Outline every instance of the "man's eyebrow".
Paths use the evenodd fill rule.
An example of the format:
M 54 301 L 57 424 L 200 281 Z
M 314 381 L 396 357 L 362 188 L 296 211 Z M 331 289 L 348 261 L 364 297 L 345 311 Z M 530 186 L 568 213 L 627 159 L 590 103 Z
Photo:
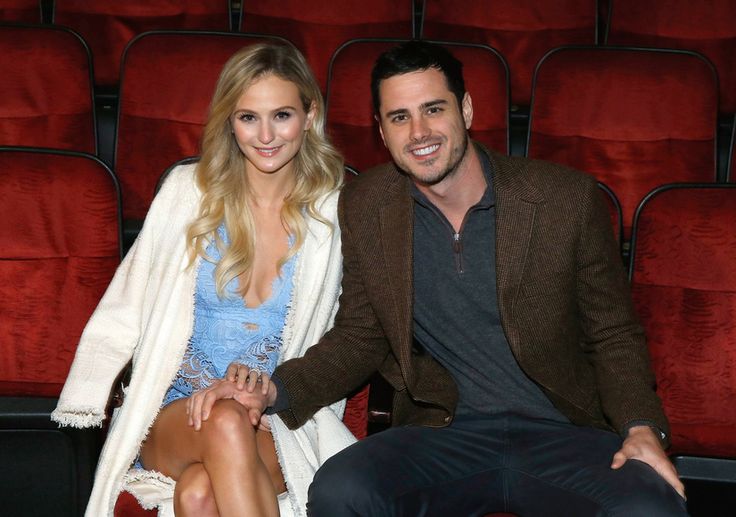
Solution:
M 441 105 L 445 105 L 448 104 L 448 101 L 444 99 L 437 99 L 435 100 L 429 101 L 420 105 L 420 109 L 424 110 L 425 109 Z
M 436 99 L 424 103 L 419 106 L 420 110 L 424 110 L 428 108 L 448 104 L 448 101 L 444 99 Z M 398 108 L 400 109 L 393 110 L 386 113 L 385 117 L 394 117 L 392 116 L 407 114 L 409 110 L 405 108 Z

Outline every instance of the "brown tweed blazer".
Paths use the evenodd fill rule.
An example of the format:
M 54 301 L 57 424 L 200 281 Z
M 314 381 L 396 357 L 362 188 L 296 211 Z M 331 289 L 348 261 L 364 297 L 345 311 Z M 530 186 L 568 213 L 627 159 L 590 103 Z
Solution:
M 540 386 L 556 407 L 574 423 L 621 431 L 630 420 L 648 419 L 669 435 L 668 426 L 653 384 L 643 332 L 633 311 L 627 280 L 613 239 L 609 215 L 593 178 L 554 164 L 500 155 L 476 146 L 491 157 L 496 204 L 496 251 L 498 302 L 503 329 L 513 353 L 524 372 Z M 411 180 L 389 164 L 364 173 L 346 186 L 341 196 L 339 210 L 344 260 L 343 291 L 334 328 L 302 357 L 285 363 L 275 371 L 287 390 L 291 408 L 278 413 L 290 428 L 299 426 L 319 408 L 341 398 L 366 381 L 377 368 L 394 388 L 393 425 L 443 426 L 452 421 L 458 393 L 450 374 L 432 357 L 413 348 L 412 236 L 413 206 L 410 191 Z

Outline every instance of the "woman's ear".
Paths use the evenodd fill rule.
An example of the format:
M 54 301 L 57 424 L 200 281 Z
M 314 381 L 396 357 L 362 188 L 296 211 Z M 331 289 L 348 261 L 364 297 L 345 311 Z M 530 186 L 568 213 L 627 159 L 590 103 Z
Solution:
M 316 115 L 317 109 L 317 105 L 315 101 L 312 101 L 310 105 L 309 111 L 307 113 L 304 130 L 307 131 L 311 129 L 313 121 Z

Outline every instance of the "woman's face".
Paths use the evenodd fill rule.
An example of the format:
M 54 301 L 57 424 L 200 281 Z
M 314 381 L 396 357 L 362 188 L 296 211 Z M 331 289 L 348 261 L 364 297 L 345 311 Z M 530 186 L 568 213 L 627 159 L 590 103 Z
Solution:
M 245 90 L 238 101 L 231 119 L 232 129 L 238 145 L 246 159 L 246 171 L 270 174 L 281 172 L 291 173 L 293 166 L 293 159 L 300 149 L 306 132 L 311 126 L 314 115 L 314 105 L 308 113 L 304 111 L 298 88 L 294 83 L 270 74 L 259 78 Z

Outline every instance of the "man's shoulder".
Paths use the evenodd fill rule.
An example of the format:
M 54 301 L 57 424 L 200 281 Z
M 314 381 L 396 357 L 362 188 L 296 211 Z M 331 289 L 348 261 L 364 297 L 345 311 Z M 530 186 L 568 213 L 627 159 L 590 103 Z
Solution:
M 486 151 L 495 169 L 494 180 L 506 187 L 510 187 L 516 191 L 534 190 L 542 194 L 557 193 L 561 191 L 573 191 L 590 189 L 596 182 L 595 178 L 588 174 L 563 165 L 547 161 L 523 157 L 505 155 L 492 151 Z
M 360 174 L 347 182 L 343 190 L 343 195 L 347 201 L 354 203 L 365 204 L 374 204 L 400 190 L 404 187 L 403 183 L 407 181 L 405 177 L 395 169 L 396 168 L 392 162 L 388 162 L 371 168 Z

